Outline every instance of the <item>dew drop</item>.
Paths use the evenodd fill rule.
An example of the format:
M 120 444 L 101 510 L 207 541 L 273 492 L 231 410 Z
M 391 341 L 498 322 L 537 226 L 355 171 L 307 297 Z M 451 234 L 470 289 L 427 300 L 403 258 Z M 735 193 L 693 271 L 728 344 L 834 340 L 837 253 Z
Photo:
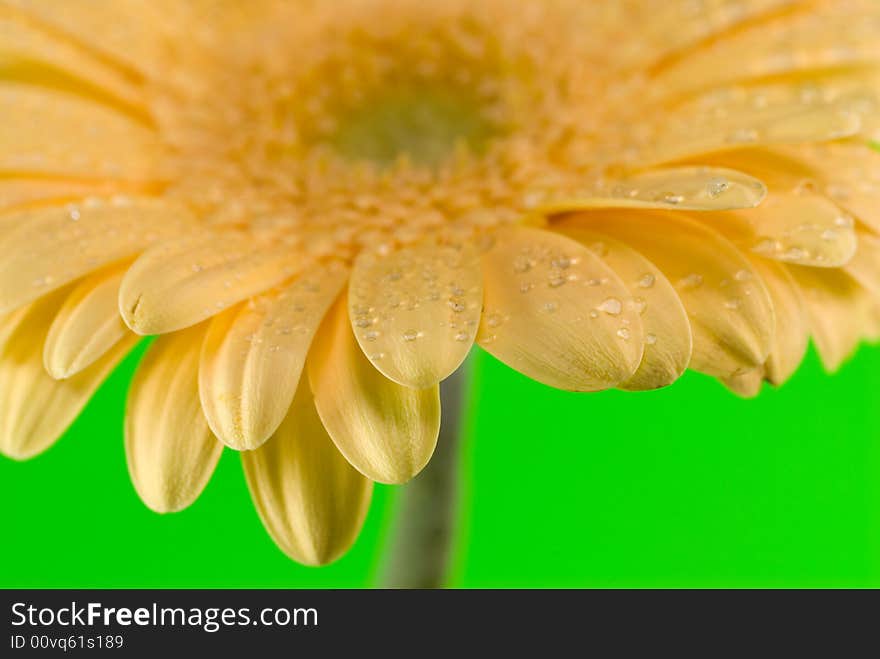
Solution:
M 735 279 L 740 282 L 745 282 L 751 280 L 752 274 L 747 270 L 740 270 L 735 273 Z
M 675 205 L 682 203 L 686 199 L 683 195 L 672 193 L 668 193 L 663 196 L 663 201 L 668 204 Z
M 548 313 L 554 313 L 557 311 L 558 307 L 557 303 L 551 301 L 544 304 L 543 307 L 544 311 Z
M 728 309 L 732 310 L 736 310 L 740 309 L 742 305 L 742 301 L 738 298 L 732 298 L 725 301 L 724 306 Z
M 616 333 L 619 338 L 623 339 L 628 341 L 631 337 L 631 331 L 627 328 L 620 328 Z
M 464 304 L 459 301 L 454 300 L 450 300 L 448 303 L 453 312 L 458 313 L 465 311 L 466 307 Z
M 603 301 L 598 307 L 599 310 L 611 315 L 620 315 L 623 309 L 622 303 L 619 299 L 611 297 Z
M 78 207 L 74 205 L 70 205 L 68 208 L 68 216 L 71 221 L 76 222 L 81 219 L 81 212 Z
M 646 273 L 639 279 L 638 284 L 641 288 L 649 289 L 653 287 L 656 281 L 656 277 L 650 273 Z
M 469 336 L 470 335 L 466 332 L 459 332 L 454 337 L 456 341 L 463 342 L 468 340 Z
M 373 341 L 377 340 L 378 336 L 379 336 L 379 332 L 375 331 L 368 331 L 363 334 L 363 338 L 367 341 L 373 342 Z
M 652 333 L 648 333 L 645 337 L 645 340 L 648 345 L 654 345 L 656 344 L 658 339 L 656 335 Z
M 421 333 L 413 329 L 408 329 L 403 334 L 403 339 L 407 342 L 414 342 L 420 337 Z
M 640 314 L 644 314 L 647 308 L 647 303 L 645 299 L 640 297 L 636 298 L 632 301 L 632 306 L 635 311 Z
M 493 313 L 488 316 L 486 321 L 488 326 L 493 328 L 497 328 L 503 323 L 503 319 L 501 315 L 497 313 Z
M 706 191 L 710 198 L 715 199 L 717 198 L 727 191 L 730 187 L 730 183 L 725 177 L 714 177 L 709 180 L 706 186 Z

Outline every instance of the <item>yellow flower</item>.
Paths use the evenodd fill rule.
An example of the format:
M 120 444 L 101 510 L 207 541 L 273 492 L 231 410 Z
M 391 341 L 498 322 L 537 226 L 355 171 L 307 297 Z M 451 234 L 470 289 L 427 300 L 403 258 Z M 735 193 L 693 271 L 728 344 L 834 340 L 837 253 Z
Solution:
M 317 565 L 337 558 L 354 542 L 369 503 L 372 482 L 405 483 L 427 465 L 436 444 L 440 418 L 438 384 L 461 364 L 475 341 L 507 365 L 550 386 L 579 391 L 651 389 L 671 384 L 689 367 L 717 377 L 743 395 L 755 394 L 764 380 L 780 385 L 796 368 L 811 336 L 830 370 L 880 328 L 880 156 L 869 145 L 880 137 L 880 5 L 874 0 L 619 0 L 485 0 L 184 1 L 176 0 L 1 0 L 0 19 L 0 450 L 20 460 L 44 451 L 66 429 L 105 377 L 143 335 L 156 335 L 130 387 L 125 432 L 129 470 L 140 497 L 157 512 L 178 511 L 193 502 L 209 480 L 224 445 L 240 451 L 256 508 L 277 545 L 297 561 Z

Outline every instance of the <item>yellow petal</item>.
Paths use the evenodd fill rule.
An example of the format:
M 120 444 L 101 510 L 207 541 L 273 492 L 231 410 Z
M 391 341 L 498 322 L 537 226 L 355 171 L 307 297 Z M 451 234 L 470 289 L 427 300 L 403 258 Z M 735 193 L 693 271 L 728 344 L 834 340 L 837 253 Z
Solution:
M 618 387 L 627 390 L 649 390 L 669 385 L 680 377 L 690 364 L 693 346 L 690 321 L 678 295 L 669 281 L 657 267 L 643 256 L 625 244 L 606 235 L 581 228 L 569 227 L 562 229 L 562 233 L 575 239 L 588 247 L 608 265 L 621 279 L 632 295 L 634 308 L 640 314 L 645 335 L 645 348 L 641 363 L 633 376 Z
M 792 158 L 800 159 L 818 181 L 819 191 L 829 196 L 836 204 L 845 209 L 875 231 L 880 233 L 880 154 L 868 145 L 861 142 L 843 142 L 819 145 L 804 145 L 791 149 L 788 153 Z
M 129 473 L 137 493 L 148 507 L 159 513 L 180 511 L 193 503 L 207 484 L 219 459 L 223 446 L 211 433 L 201 408 L 198 390 L 198 364 L 205 328 L 199 327 L 158 338 L 150 347 L 138 368 L 130 389 L 126 408 L 125 429 L 125 447 Z
M 743 374 L 721 378 L 721 382 L 731 391 L 744 398 L 756 398 L 760 393 L 764 379 L 764 374 L 762 369 L 757 369 Z
M 338 296 L 345 283 L 347 272 L 343 266 L 332 264 L 311 271 L 278 294 L 263 296 L 216 317 L 212 322 L 202 350 L 199 380 L 202 405 L 210 426 L 217 437 L 234 450 L 256 449 L 273 434 L 284 419 L 293 400 L 311 342 L 328 308 Z
M 318 417 L 308 382 L 304 380 L 284 421 L 271 438 L 260 448 L 242 453 L 242 463 L 255 506 L 265 527 L 277 545 L 291 558 L 306 565 L 324 565 L 341 557 L 353 544 L 363 524 L 372 495 L 372 483 L 352 467 L 339 452 Z
M 497 358 L 523 374 L 550 386 L 575 391 L 596 391 L 616 386 L 629 379 L 637 370 L 643 354 L 644 337 L 640 314 L 634 309 L 632 296 L 614 272 L 586 247 L 567 237 L 547 231 L 527 228 L 512 228 L 498 233 L 495 245 L 483 257 L 485 308 L 478 336 L 479 344 Z
M 766 286 L 773 304 L 775 321 L 775 331 L 773 337 L 771 350 L 764 367 L 765 377 L 774 385 L 781 385 L 793 374 L 802 361 L 807 348 L 810 332 L 808 319 L 802 294 L 799 287 L 789 272 L 783 265 L 754 256 L 751 260 L 754 269 Z
M 823 269 L 798 266 L 787 266 L 802 290 L 813 338 L 825 368 L 830 372 L 836 371 L 852 353 L 862 338 L 872 338 L 876 328 L 876 300 L 848 274 L 838 269 Z
M 345 302 L 341 298 L 329 313 L 316 337 L 308 365 L 309 378 L 314 394 L 316 407 L 325 427 L 339 450 L 356 469 L 372 480 L 384 483 L 402 483 L 411 479 L 423 469 L 433 453 L 438 437 L 440 421 L 439 386 L 417 390 L 397 384 L 379 373 L 363 353 L 352 331 Z
M 609 182 L 606 190 L 558 199 L 551 198 L 546 202 L 539 205 L 540 211 L 550 214 L 593 208 L 679 209 L 684 210 L 710 211 L 752 208 L 760 204 L 766 194 L 766 188 L 761 181 L 739 171 L 721 168 L 699 167 L 680 167 L 651 170 Z
M 771 193 L 763 204 L 757 208 L 729 213 L 715 217 L 706 217 L 705 221 L 728 235 L 738 244 L 764 257 L 785 262 L 818 267 L 839 267 L 849 262 L 855 253 L 857 242 L 853 219 L 826 198 L 815 194 Z
M 124 269 L 115 269 L 96 274 L 80 282 L 65 300 L 51 324 L 43 351 L 43 359 L 46 370 L 54 378 L 59 380 L 66 379 L 84 370 L 103 356 L 122 340 L 131 334 L 119 315 L 117 301 L 119 285 Z
M 206 234 L 202 232 L 161 243 L 142 254 L 129 269 L 122 282 L 119 297 L 120 310 L 127 325 L 135 332 L 143 335 L 168 333 L 194 325 L 243 300 L 267 290 L 292 276 L 301 258 L 287 245 L 256 246 L 250 236 L 231 232 L 220 234 Z
M 135 255 L 157 240 L 183 231 L 191 219 L 184 209 L 162 200 L 146 198 L 115 198 L 111 200 L 92 200 L 80 205 L 38 208 L 4 216 L 0 220 L 0 313 L 14 309 L 102 267 Z
M 135 341 L 122 341 L 89 368 L 63 382 L 56 381 L 47 374 L 43 367 L 42 352 L 47 329 L 64 295 L 63 291 L 43 298 L 5 317 L 0 328 L 0 385 L 0 452 L 15 459 L 22 460 L 35 456 L 50 447 L 73 422 L 100 384 L 133 346 Z
M 833 140 L 859 133 L 862 124 L 859 115 L 838 104 L 806 105 L 793 101 L 787 105 L 762 109 L 737 105 L 726 102 L 722 104 L 723 113 L 713 112 L 711 106 L 680 108 L 661 113 L 668 117 L 651 132 L 651 136 L 634 155 L 635 161 L 642 166 L 692 158 L 699 155 L 753 147 L 759 145 L 792 144 Z
M 643 254 L 660 269 L 673 284 L 690 318 L 694 343 L 691 367 L 706 374 L 724 377 L 749 371 L 763 365 L 771 348 L 775 322 L 769 294 L 750 263 L 736 247 L 717 232 L 700 223 L 676 213 L 620 213 L 585 213 L 570 217 L 566 222 L 589 227 L 625 242 Z
M 63 88 L 68 91 L 92 95 L 101 100 L 115 100 L 131 105 L 139 105 L 142 101 L 142 94 L 131 80 L 96 57 L 55 35 L 25 15 L 0 6 L 0 32 L 3 36 L 0 46 L 0 74 L 4 79 Z
M 87 179 L 104 178 L 134 181 L 160 181 L 164 179 L 163 169 L 164 149 L 155 133 L 114 110 L 107 107 L 60 91 L 2 82 L 0 86 L 0 105 L 3 109 L 3 120 L 0 124 L 0 174 L 36 174 L 79 177 Z
M 654 0 L 637 0 L 637 3 L 626 3 L 638 7 L 642 15 L 650 15 L 650 20 L 641 21 L 639 25 L 639 38 L 634 45 L 623 43 L 618 45 L 645 50 L 646 59 L 654 64 L 653 70 L 665 70 L 686 57 L 699 57 L 701 49 L 735 30 L 769 20 L 790 4 L 792 0 L 748 0 L 744 2 L 705 2 L 693 3 L 670 2 L 658 3 Z
M 856 253 L 852 260 L 844 267 L 845 271 L 862 286 L 880 300 L 880 236 L 866 231 L 858 231 L 858 245 Z
M 65 202 L 69 202 L 75 205 L 81 205 L 83 199 L 89 197 L 110 196 L 125 192 L 125 186 L 100 182 L 86 182 L 71 180 L 60 180 L 17 178 L 2 178 L 0 182 L 0 212 L 8 213 L 14 211 L 16 207 L 37 204 L 58 206 Z
M 419 389 L 431 387 L 451 374 L 464 361 L 476 336 L 483 298 L 482 276 L 478 251 L 472 247 L 459 244 L 443 244 L 431 238 L 386 254 L 365 251 L 355 262 L 348 296 L 349 314 L 360 346 L 376 368 L 387 377 L 400 384 Z
M 808 11 L 781 15 L 774 21 L 764 22 L 720 39 L 692 56 L 683 58 L 667 68 L 656 82 L 670 93 L 720 86 L 735 81 L 760 78 L 806 70 L 852 67 L 880 60 L 880 44 L 877 39 L 878 10 L 874 0 L 864 0 L 860 2 L 830 2 L 818 7 L 808 5 Z
M 90 49 L 98 51 L 100 57 L 108 59 L 116 66 L 126 68 L 133 72 L 162 74 L 156 67 L 162 60 L 161 53 L 166 44 L 165 39 L 167 26 L 177 25 L 179 3 L 156 0 L 114 0 L 110 2 L 96 2 L 92 0 L 65 0 L 61 3 L 51 0 L 3 0 L 4 4 L 15 7 L 25 15 L 30 16 L 64 34 L 71 43 L 83 44 Z

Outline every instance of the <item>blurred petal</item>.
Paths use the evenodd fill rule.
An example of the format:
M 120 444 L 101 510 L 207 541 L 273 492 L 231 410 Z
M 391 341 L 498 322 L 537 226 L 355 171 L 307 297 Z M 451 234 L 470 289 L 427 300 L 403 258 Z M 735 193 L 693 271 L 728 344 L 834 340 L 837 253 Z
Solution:
M 100 99 L 116 99 L 135 106 L 142 102 L 142 96 L 136 85 L 123 74 L 91 54 L 54 34 L 26 15 L 0 5 L 0 32 L 3 36 L 0 46 L 0 77 L 29 83 L 62 88 L 68 91 L 92 95 Z
M 773 304 L 775 324 L 771 350 L 763 370 L 768 381 L 777 386 L 786 381 L 795 371 L 802 361 L 807 348 L 810 332 L 809 323 L 801 291 L 793 277 L 783 265 L 759 258 L 754 256 L 751 260 L 754 269 L 766 286 Z
M 165 177 L 162 172 L 164 148 L 155 133 L 113 109 L 63 92 L 0 81 L 0 105 L 3 109 L 3 120 L 0 124 L 0 174 L 33 174 L 135 181 L 162 181 Z
M 205 328 L 201 326 L 155 339 L 138 368 L 129 392 L 125 422 L 125 447 L 129 473 L 137 493 L 148 507 L 159 513 L 180 511 L 193 503 L 207 484 L 218 462 L 223 446 L 211 433 L 201 408 L 198 392 L 198 364 Z
M 649 390 L 669 385 L 680 377 L 689 365 L 692 353 L 692 337 L 690 323 L 685 310 L 676 291 L 660 270 L 643 256 L 628 246 L 603 234 L 576 227 L 566 227 L 562 232 L 585 245 L 605 262 L 621 279 L 633 297 L 634 309 L 640 313 L 645 336 L 645 349 L 640 365 L 634 375 L 618 387 L 627 390 Z
M 33 178 L 0 178 L 0 213 L 13 212 L 16 207 L 34 204 L 57 206 L 64 202 L 81 205 L 84 198 L 91 197 L 110 196 L 124 192 L 126 186 L 102 182 L 89 182 Z
M 723 377 L 750 371 L 762 365 L 770 352 L 775 324 L 772 303 L 765 287 L 749 262 L 735 246 L 715 231 L 701 223 L 674 213 L 639 213 L 584 213 L 572 216 L 565 222 L 575 226 L 584 226 L 610 235 L 638 250 L 659 268 L 674 285 L 690 318 L 694 343 L 691 367 L 706 374 Z
M 328 309 L 338 296 L 345 283 L 347 272 L 341 265 L 332 264 L 321 268 L 315 268 L 278 294 L 266 295 L 216 317 L 212 322 L 202 350 L 199 376 L 201 402 L 210 426 L 218 438 L 234 450 L 256 449 L 275 432 L 287 414 L 294 397 L 312 340 Z
M 880 12 L 874 0 L 836 0 L 828 3 L 801 3 L 804 11 L 781 15 L 776 18 L 730 35 L 709 45 L 691 57 L 683 58 L 667 68 L 656 81 L 671 93 L 723 85 L 728 83 L 808 70 L 851 67 L 880 61 L 880 43 L 877 39 Z
M 304 380 L 285 419 L 272 437 L 261 448 L 241 453 L 248 485 L 256 508 L 265 527 L 277 545 L 291 558 L 306 565 L 324 565 L 341 557 L 354 542 L 364 522 L 372 494 L 372 483 L 352 467 L 339 452 L 326 432 L 316 411 L 307 380 Z
M 857 134 L 862 126 L 860 116 L 843 105 L 835 103 L 808 105 L 794 99 L 786 104 L 765 108 L 757 108 L 752 105 L 737 105 L 727 100 L 718 101 L 719 111 L 713 111 L 712 104 L 678 108 L 659 113 L 663 120 L 650 131 L 650 136 L 636 154 L 635 161 L 640 166 L 644 166 L 685 159 L 707 154 L 765 145 L 792 144 L 832 140 Z
M 59 3 L 55 0 L 3 0 L 3 4 L 17 8 L 24 14 L 66 35 L 70 42 L 95 50 L 99 57 L 108 58 L 116 65 L 141 73 L 161 73 L 157 68 L 164 43 L 165 27 L 177 24 L 176 5 L 184 4 L 175 2 L 169 3 L 162 0 L 113 0 L 109 2 L 90 0 L 65 0 Z
M 9 457 L 20 460 L 31 458 L 49 448 L 64 432 L 79 414 L 100 384 L 133 346 L 135 341 L 122 341 L 89 368 L 63 382 L 56 381 L 47 374 L 43 366 L 42 353 L 46 331 L 64 297 L 64 291 L 45 297 L 5 317 L 0 328 L 0 452 Z
M 65 300 L 50 326 L 43 351 L 43 359 L 46 370 L 55 379 L 66 379 L 84 370 L 100 358 L 126 337 L 134 339 L 119 315 L 117 302 L 119 285 L 125 270 L 116 269 L 99 273 L 80 282 Z
M 830 372 L 835 372 L 852 353 L 863 338 L 870 338 L 876 329 L 876 300 L 850 276 L 841 270 L 787 266 L 802 290 L 813 338 L 825 368 Z
M 764 379 L 763 369 L 757 369 L 743 374 L 721 378 L 722 383 L 729 389 L 736 394 L 744 398 L 756 398 L 760 393 Z
M 455 371 L 465 359 L 476 336 L 483 299 L 482 275 L 478 251 L 470 245 L 445 244 L 429 239 L 416 244 L 403 247 L 389 254 L 364 251 L 355 263 L 348 295 L 349 312 L 356 337 L 364 352 L 380 372 L 397 383 L 418 389 L 434 386 Z
M 855 253 L 857 241 L 852 219 L 826 198 L 813 194 L 772 194 L 758 208 L 706 218 L 708 223 L 726 233 L 737 243 L 763 257 L 786 262 L 817 267 L 839 267 L 849 262 Z
M 129 269 L 122 282 L 119 295 L 119 307 L 126 324 L 135 332 L 143 335 L 168 333 L 194 325 L 243 300 L 265 291 L 291 277 L 302 259 L 290 246 L 282 244 L 256 245 L 250 236 L 232 232 L 213 234 L 202 232 L 159 244 L 142 254 Z
M 403 483 L 417 475 L 429 461 L 437 442 L 440 422 L 440 403 L 438 386 L 417 390 L 397 384 L 378 372 L 361 350 L 352 331 L 344 299 L 340 299 L 329 313 L 316 337 L 309 361 L 309 377 L 315 398 L 315 404 L 324 426 L 339 450 L 356 469 L 372 480 L 384 483 Z
M 547 385 L 574 391 L 594 391 L 613 387 L 629 379 L 641 363 L 644 343 L 642 324 L 629 292 L 614 272 L 586 247 L 567 237 L 547 231 L 525 228 L 510 228 L 498 233 L 496 243 L 483 258 L 485 305 L 478 340 L 483 348 L 516 370 Z
M 573 196 L 569 199 L 551 199 L 540 205 L 540 211 L 551 214 L 594 208 L 680 209 L 684 210 L 711 211 L 752 208 L 760 204 L 766 194 L 766 188 L 761 181 L 738 171 L 721 168 L 699 167 L 681 167 L 651 170 L 609 182 L 606 194 Z
M 92 200 L 81 205 L 36 208 L 0 218 L 0 313 L 14 309 L 100 268 L 135 255 L 156 241 L 184 230 L 191 220 L 185 209 L 164 200 L 145 198 L 115 198 L 110 200 Z
M 864 231 L 858 231 L 858 245 L 856 253 L 852 260 L 844 267 L 845 271 L 862 286 L 880 300 L 880 236 Z

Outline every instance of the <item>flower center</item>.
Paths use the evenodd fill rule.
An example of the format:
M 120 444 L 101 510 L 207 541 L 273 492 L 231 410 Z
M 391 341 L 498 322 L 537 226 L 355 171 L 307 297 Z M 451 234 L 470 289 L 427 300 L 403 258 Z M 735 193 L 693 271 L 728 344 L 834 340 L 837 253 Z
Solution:
M 482 153 L 491 137 L 498 132 L 481 111 L 480 100 L 466 90 L 417 83 L 375 92 L 358 107 L 347 112 L 339 119 L 338 127 L 330 137 L 329 143 L 340 155 L 355 160 L 364 160 L 385 167 L 405 158 L 417 165 L 437 167 L 457 151 L 465 151 L 475 154 Z

